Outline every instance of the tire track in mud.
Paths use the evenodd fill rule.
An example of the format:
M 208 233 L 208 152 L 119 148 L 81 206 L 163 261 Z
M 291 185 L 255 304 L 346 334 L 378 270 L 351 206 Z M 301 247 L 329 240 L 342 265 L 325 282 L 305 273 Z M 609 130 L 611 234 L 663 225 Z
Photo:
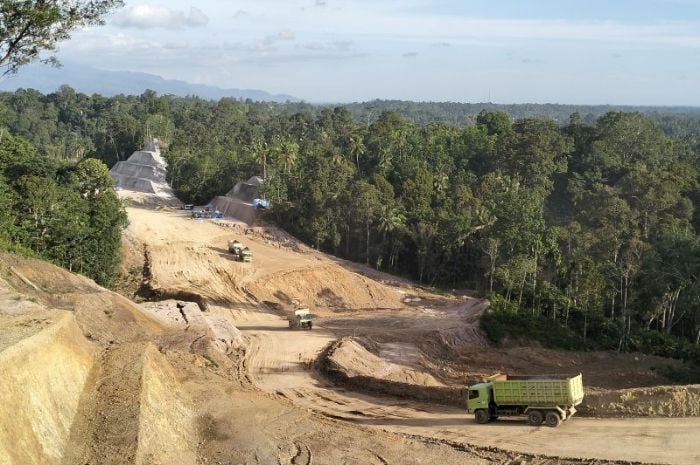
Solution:
M 295 442 L 294 445 L 297 451 L 291 461 L 292 465 L 312 465 L 312 455 L 311 450 L 305 443 L 299 442 Z

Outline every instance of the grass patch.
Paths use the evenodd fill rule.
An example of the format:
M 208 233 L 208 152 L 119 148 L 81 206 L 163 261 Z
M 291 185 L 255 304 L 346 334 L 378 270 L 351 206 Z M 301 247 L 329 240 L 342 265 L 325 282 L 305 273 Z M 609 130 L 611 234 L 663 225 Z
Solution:
M 204 360 L 205 359 L 207 368 L 208 367 L 211 367 L 218 368 L 219 366 L 217 362 L 211 357 L 208 355 L 203 355 Z

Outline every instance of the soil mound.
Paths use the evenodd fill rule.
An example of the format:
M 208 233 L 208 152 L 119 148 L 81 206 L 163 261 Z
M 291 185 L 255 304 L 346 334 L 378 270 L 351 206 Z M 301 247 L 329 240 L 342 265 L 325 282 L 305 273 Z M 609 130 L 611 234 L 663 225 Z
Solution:
M 649 416 L 672 417 L 700 416 L 700 385 L 691 385 L 687 386 L 664 386 L 586 393 L 583 404 L 579 408 L 580 414 L 601 417 L 628 417 Z
M 210 203 L 212 208 L 220 212 L 224 218 L 231 218 L 242 222 L 251 225 L 257 221 L 258 211 L 252 203 L 233 198 L 221 196 L 216 196 Z
M 327 308 L 335 311 L 365 309 L 390 308 L 402 308 L 403 305 L 396 290 L 360 275 L 349 271 L 331 262 L 312 267 L 292 270 L 278 274 L 270 275 L 251 283 L 247 287 L 248 291 L 260 301 L 276 303 L 283 306 L 293 305 L 298 301 L 304 305 L 316 308 Z
M 462 394 L 462 389 L 446 386 L 429 374 L 414 367 L 403 365 L 389 361 L 372 353 L 360 342 L 351 338 L 344 338 L 331 345 L 321 359 L 321 365 L 324 373 L 337 382 L 358 389 L 396 396 L 430 401 L 446 405 L 462 406 L 464 402 Z

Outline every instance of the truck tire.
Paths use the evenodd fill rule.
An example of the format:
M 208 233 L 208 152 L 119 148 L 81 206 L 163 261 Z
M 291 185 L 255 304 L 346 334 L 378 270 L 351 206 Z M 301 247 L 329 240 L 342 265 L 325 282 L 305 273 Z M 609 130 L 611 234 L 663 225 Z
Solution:
M 545 423 L 550 427 L 555 427 L 559 426 L 561 422 L 561 418 L 559 414 L 557 412 L 553 411 L 548 411 L 545 416 Z
M 475 411 L 475 421 L 479 424 L 485 424 L 489 422 L 490 418 L 489 413 L 484 409 L 480 409 Z
M 532 426 L 539 426 L 543 423 L 544 417 L 541 411 L 537 410 L 531 410 L 528 414 L 528 423 Z

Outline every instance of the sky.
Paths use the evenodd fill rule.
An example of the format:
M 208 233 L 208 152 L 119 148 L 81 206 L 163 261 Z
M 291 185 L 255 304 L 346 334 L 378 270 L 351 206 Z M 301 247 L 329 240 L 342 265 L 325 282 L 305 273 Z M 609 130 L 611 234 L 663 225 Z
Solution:
M 59 48 L 59 59 L 104 69 L 148 72 L 167 78 L 231 88 L 250 88 L 293 95 L 313 103 L 365 101 L 377 98 L 422 101 L 659 105 L 700 105 L 700 0 L 271 0 L 172 0 L 159 3 L 130 2 L 107 18 L 107 25 L 81 30 Z

